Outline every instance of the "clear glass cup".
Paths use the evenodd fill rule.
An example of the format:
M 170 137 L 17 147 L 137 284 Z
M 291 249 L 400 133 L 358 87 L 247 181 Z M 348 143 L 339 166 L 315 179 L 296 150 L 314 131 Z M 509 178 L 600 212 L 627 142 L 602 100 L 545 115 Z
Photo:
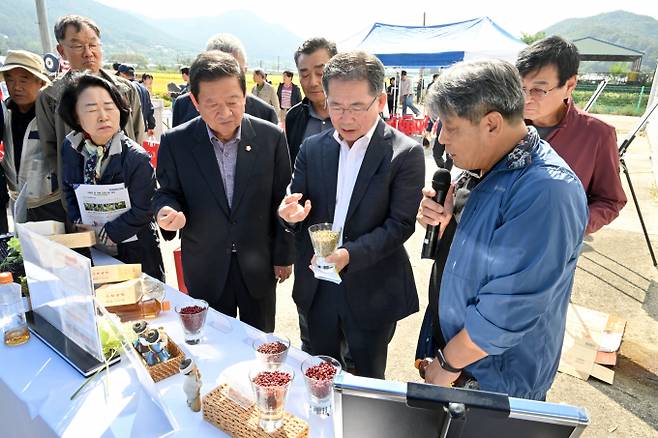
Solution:
M 0 328 L 4 334 L 4 343 L 9 346 L 16 346 L 26 343 L 30 337 L 28 326 L 25 317 L 23 301 L 21 295 L 21 288 L 19 284 L 8 282 L 0 285 Z
M 333 225 L 332 223 L 318 223 L 310 226 L 308 230 L 309 232 L 315 256 L 315 266 L 321 270 L 326 270 L 330 271 L 335 269 L 335 264 L 326 261 L 325 258 L 332 254 L 337 248 L 341 233 L 340 229 L 336 230 L 332 229 Z
M 252 346 L 255 352 L 257 358 L 263 369 L 270 370 L 275 370 L 280 368 L 285 363 L 290 345 L 290 341 L 288 337 L 281 335 L 277 335 L 270 333 L 258 337 L 252 342 Z
M 201 341 L 208 310 L 208 304 L 206 301 L 199 299 L 193 299 L 192 302 L 183 306 L 176 306 L 175 310 L 179 316 L 185 336 L 185 343 L 192 345 L 198 344 Z
M 294 377 L 294 372 L 290 367 L 284 366 L 275 371 L 265 370 L 259 366 L 251 369 L 249 373 L 249 377 L 255 398 L 257 410 L 259 415 L 259 426 L 268 433 L 272 433 L 281 428 L 283 423 L 284 410 L 288 392 Z M 287 376 L 287 382 L 280 377 Z
M 334 379 L 341 371 L 341 365 L 339 361 L 329 356 L 320 355 L 311 357 L 302 362 L 301 369 L 304 379 L 307 391 L 307 397 L 310 413 L 322 416 L 330 416 L 333 410 L 334 392 Z M 327 372 L 330 365 L 335 371 L 333 375 Z M 322 368 L 316 368 L 322 365 Z

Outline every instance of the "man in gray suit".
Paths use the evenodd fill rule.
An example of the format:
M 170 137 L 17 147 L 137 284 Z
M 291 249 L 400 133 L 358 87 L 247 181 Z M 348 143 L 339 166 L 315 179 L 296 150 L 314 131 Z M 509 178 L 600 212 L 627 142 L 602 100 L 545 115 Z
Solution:
M 290 161 L 283 131 L 273 124 L 245 114 L 246 85 L 244 73 L 233 56 L 217 51 L 209 51 L 198 56 L 190 68 L 190 91 L 201 116 L 165 133 L 161 140 L 158 161 L 157 176 L 160 187 L 154 196 L 153 207 L 164 238 L 169 240 L 180 230 L 185 281 L 191 296 L 204 299 L 214 308 L 227 315 L 236 316 L 239 310 L 241 320 L 268 333 L 274 330 L 276 280 L 283 281 L 292 273 L 293 239 L 278 222 L 277 211 L 291 177 Z
M 334 128 L 304 140 L 297 156 L 290 191 L 279 207 L 279 214 L 290 231 L 296 232 L 295 282 L 292 294 L 300 312 L 304 312 L 308 327 L 312 354 L 326 354 L 341 360 L 341 344 L 347 343 L 358 375 L 384 379 L 388 344 L 393 336 L 397 321 L 418 310 L 418 299 L 411 266 L 403 244 L 413 234 L 415 217 L 424 179 L 424 154 L 419 144 L 386 125 L 378 116 L 388 101 L 384 89 L 384 67 L 376 57 L 361 51 L 336 54 L 325 66 L 323 80 L 329 112 Z M 327 260 L 335 265 L 342 279 L 340 284 L 316 279 L 309 267 L 314 254 L 307 229 L 311 224 L 330 222 L 343 230 L 340 246 Z

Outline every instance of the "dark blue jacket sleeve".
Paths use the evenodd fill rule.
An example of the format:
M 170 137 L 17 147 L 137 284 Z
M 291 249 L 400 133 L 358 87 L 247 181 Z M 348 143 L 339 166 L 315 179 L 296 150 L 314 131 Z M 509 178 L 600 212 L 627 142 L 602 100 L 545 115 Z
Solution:
M 184 197 L 182 188 L 180 182 L 178 169 L 173 154 L 173 145 L 169 135 L 165 133 L 162 137 L 158 153 L 157 174 L 157 179 L 159 186 L 155 193 L 152 204 L 153 214 L 157 216 L 157 214 L 162 207 L 168 206 L 177 211 L 181 211 L 185 212 L 184 205 Z M 175 237 L 177 233 L 160 229 L 165 240 L 171 240 Z
M 370 232 L 344 244 L 350 255 L 349 268 L 351 273 L 372 266 L 404 244 L 414 232 L 416 219 L 416 213 L 422 197 L 422 190 L 425 174 L 424 152 L 420 146 L 413 146 L 398 158 L 402 161 L 395 174 L 391 176 L 392 180 L 390 188 L 389 214 L 382 224 Z
M 151 207 L 152 198 L 155 190 L 155 177 L 149 156 L 145 153 L 141 153 L 133 149 L 127 149 L 122 153 L 126 154 L 123 160 L 124 183 L 128 190 L 131 208 L 120 216 L 105 225 L 107 233 L 111 240 L 117 243 L 121 242 L 135 235 L 154 219 Z

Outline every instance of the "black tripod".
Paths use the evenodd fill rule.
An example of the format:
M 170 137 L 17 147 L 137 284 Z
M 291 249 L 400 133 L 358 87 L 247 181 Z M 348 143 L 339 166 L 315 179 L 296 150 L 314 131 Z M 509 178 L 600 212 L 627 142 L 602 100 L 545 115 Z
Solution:
M 634 139 L 637 134 L 647 122 L 649 118 L 658 106 L 658 102 L 656 102 L 645 112 L 635 129 L 631 133 L 622 143 L 619 149 L 620 164 L 626 177 L 637 212 L 642 228 L 644 235 L 654 267 L 658 267 L 658 263 L 646 228 L 637 198 L 634 189 L 627 166 L 624 159 L 624 156 L 630 144 Z

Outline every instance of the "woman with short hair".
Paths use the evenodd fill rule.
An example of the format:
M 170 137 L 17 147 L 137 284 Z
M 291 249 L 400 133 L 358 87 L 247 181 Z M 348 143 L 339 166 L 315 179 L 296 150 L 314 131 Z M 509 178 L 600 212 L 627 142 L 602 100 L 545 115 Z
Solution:
M 116 245 L 117 258 L 125 263 L 142 263 L 142 271 L 160 280 L 164 280 L 163 262 L 159 247 L 159 240 L 151 206 L 151 200 L 155 190 L 156 182 L 149 155 L 122 131 L 128 120 L 130 109 L 116 87 L 105 79 L 87 74 L 82 74 L 75 77 L 63 90 L 58 109 L 59 115 L 73 130 L 67 136 L 62 148 L 63 191 L 69 218 L 74 223 L 81 223 L 81 216 L 75 190 L 79 184 L 97 185 L 124 184 L 130 200 L 130 208 L 119 216 L 107 222 L 97 234 L 100 243 L 111 248 Z

